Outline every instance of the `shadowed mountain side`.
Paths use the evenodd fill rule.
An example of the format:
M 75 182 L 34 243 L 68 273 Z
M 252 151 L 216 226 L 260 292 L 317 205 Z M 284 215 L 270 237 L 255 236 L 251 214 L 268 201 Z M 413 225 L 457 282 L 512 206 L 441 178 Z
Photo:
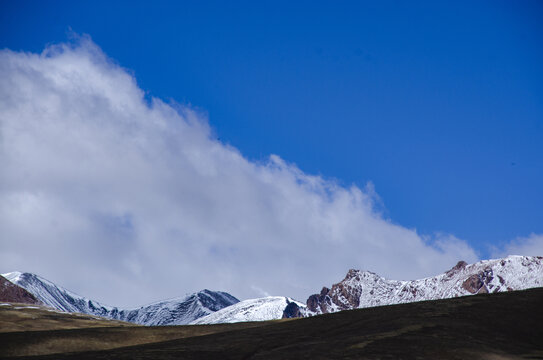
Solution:
M 2 276 L 0 276 L 0 302 L 12 302 L 19 303 L 34 304 L 38 305 L 42 303 L 32 294 L 23 288 L 17 285 L 12 283 Z
M 254 328 L 237 330 L 158 343 L 102 351 L 84 352 L 35 357 L 39 359 L 168 359 L 174 358 L 193 359 L 296 359 L 305 358 L 410 359 L 422 358 L 457 359 L 473 358 L 484 359 L 515 359 L 520 358 L 543 359 L 543 287 L 524 291 L 501 293 L 387 306 L 347 311 L 301 319 L 284 321 Z M 21 334 L 17 341 L 23 343 L 33 334 Z

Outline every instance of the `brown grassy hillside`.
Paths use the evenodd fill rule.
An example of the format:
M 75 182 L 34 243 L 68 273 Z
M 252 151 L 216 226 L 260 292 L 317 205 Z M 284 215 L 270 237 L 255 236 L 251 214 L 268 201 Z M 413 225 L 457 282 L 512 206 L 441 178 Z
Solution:
M 112 337 L 112 347 L 117 343 L 121 347 L 98 351 L 84 351 L 35 357 L 37 359 L 390 359 L 543 359 L 543 288 L 523 291 L 440 300 L 347 311 L 298 320 L 230 325 L 184 326 L 165 328 L 147 328 L 139 327 L 83 329 L 0 334 L 3 345 L 9 343 L 14 355 L 18 349 L 23 349 L 30 340 L 42 345 L 50 341 L 60 341 L 72 337 L 83 344 L 105 338 L 118 331 L 124 334 L 142 341 L 141 345 L 123 346 L 127 343 Z M 157 331 L 172 332 L 182 336 L 173 340 L 154 342 L 160 338 L 149 335 Z M 75 351 L 72 347 L 64 351 Z

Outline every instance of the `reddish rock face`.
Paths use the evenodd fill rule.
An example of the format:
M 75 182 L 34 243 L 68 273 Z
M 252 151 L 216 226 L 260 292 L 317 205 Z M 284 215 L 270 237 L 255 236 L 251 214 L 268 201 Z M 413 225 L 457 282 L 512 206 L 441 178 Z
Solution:
M 454 276 L 455 274 L 461 270 L 463 270 L 468 264 L 464 261 L 459 261 L 455 266 L 446 272 L 446 275 L 450 277 Z
M 463 282 L 462 287 L 463 288 L 473 294 L 477 293 L 481 288 L 484 284 L 479 275 L 475 274 L 470 276 Z
M 334 285 L 330 291 L 332 302 L 338 305 L 341 310 L 346 310 L 356 308 L 358 308 L 359 304 L 359 300 L 361 293 L 361 289 L 351 287 L 341 282 Z M 341 302 L 340 296 L 348 302 L 346 303 Z
M 308 310 L 315 312 L 319 311 L 323 313 L 328 313 L 330 307 L 333 303 L 339 310 L 346 310 L 356 308 L 359 306 L 359 300 L 361 293 L 361 289 L 348 285 L 347 280 L 353 279 L 360 280 L 360 272 L 352 269 L 347 274 L 345 278 L 342 282 L 333 285 L 331 289 L 324 286 L 319 294 L 315 294 L 310 296 L 307 301 Z
M 320 294 L 316 294 L 312 295 L 308 298 L 307 303 L 308 309 L 314 312 L 316 312 L 319 307 L 323 313 L 327 313 L 328 312 L 327 308 L 324 304 L 330 304 L 330 299 L 329 295 L 328 295 L 330 291 L 327 287 L 323 287 Z
M 463 288 L 473 294 L 480 294 L 489 293 L 488 287 L 493 278 L 493 273 L 492 269 L 487 268 L 477 274 L 471 275 L 463 282 L 462 287 Z M 501 282 L 503 279 L 499 277 Z M 489 286 L 492 288 L 492 285 Z
M 462 260 L 458 262 L 452 269 L 453 270 L 459 270 L 464 269 L 468 264 L 464 261 Z
M 307 309 L 310 313 L 319 314 L 358 308 L 387 305 L 410 302 L 454 297 L 472 294 L 482 294 L 525 289 L 543 286 L 543 258 L 524 256 L 510 256 L 504 259 L 484 260 L 470 265 L 463 261 L 459 261 L 454 267 L 442 274 L 427 278 L 416 280 L 388 280 L 374 273 L 366 271 L 349 270 L 344 280 L 333 285 L 329 288 L 324 287 L 321 292 L 310 296 L 307 302 Z M 514 280 L 520 275 L 527 277 L 521 284 Z
M 0 302 L 11 302 L 33 304 L 42 304 L 33 295 L 23 288 L 12 283 L 0 275 Z

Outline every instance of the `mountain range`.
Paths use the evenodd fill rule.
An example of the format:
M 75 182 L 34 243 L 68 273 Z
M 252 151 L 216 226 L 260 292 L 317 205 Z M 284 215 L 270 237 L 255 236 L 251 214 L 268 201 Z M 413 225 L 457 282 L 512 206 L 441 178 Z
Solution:
M 312 295 L 308 298 L 306 304 L 284 296 L 276 296 L 240 301 L 228 293 L 205 290 L 182 297 L 158 302 L 133 309 L 123 309 L 104 305 L 84 297 L 80 296 L 34 274 L 15 272 L 3 274 L 6 279 L 24 289 L 42 303 L 58 310 L 69 312 L 77 312 L 146 325 L 171 325 L 228 323 L 244 321 L 258 321 L 297 317 L 305 317 L 353 309 L 396 304 L 449 298 L 486 293 L 493 293 L 543 287 L 543 257 L 517 256 L 509 256 L 502 259 L 486 260 L 471 264 L 461 261 L 445 273 L 423 279 L 406 281 L 386 279 L 372 272 L 350 269 L 343 280 L 331 286 L 331 288 L 323 287 L 320 293 Z
M 158 302 L 132 309 L 124 309 L 108 306 L 76 294 L 34 274 L 17 272 L 2 274 L 8 280 L 12 283 L 19 286 L 35 296 L 42 303 L 60 311 L 73 312 L 105 317 L 112 319 L 131 322 L 143 325 L 183 325 L 240 301 L 228 293 L 205 290 L 182 297 Z
M 472 264 L 460 261 L 454 267 L 442 274 L 418 280 L 404 281 L 388 280 L 372 272 L 366 271 L 350 270 L 341 282 L 334 284 L 331 288 L 323 287 L 320 293 L 312 295 L 307 299 L 307 315 L 312 315 L 352 309 L 421 301 L 443 299 L 485 293 L 494 293 L 539 287 L 543 287 L 543 257 L 517 256 L 509 256 L 503 259 L 485 260 Z

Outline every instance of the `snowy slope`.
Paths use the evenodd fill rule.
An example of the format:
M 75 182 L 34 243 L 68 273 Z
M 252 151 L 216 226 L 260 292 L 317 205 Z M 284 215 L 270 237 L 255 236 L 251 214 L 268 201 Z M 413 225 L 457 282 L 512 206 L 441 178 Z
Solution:
M 158 302 L 134 309 L 123 309 L 104 305 L 71 292 L 49 281 L 31 273 L 13 272 L 1 275 L 11 282 L 23 288 L 32 294 L 43 303 L 55 309 L 68 312 L 76 312 L 136 323 L 144 325 L 175 325 L 186 324 L 198 318 L 212 313 L 225 307 L 240 302 L 236 298 L 227 293 L 204 290 L 197 293 L 178 298 Z
M 287 297 L 276 297 L 268 297 L 245 300 L 193 321 L 191 324 L 207 324 L 228 323 L 254 321 L 262 321 L 278 319 L 282 319 L 284 310 L 290 303 L 294 303 L 301 308 L 305 308 L 304 304 Z
M 344 310 L 427 300 L 441 299 L 483 293 L 491 293 L 524 289 L 543 286 L 543 257 L 510 256 L 503 259 L 487 260 L 469 265 L 462 261 L 450 270 L 442 274 L 424 279 L 407 281 L 387 280 L 372 272 L 355 270 L 350 270 L 344 280 L 339 283 L 333 285 L 331 289 L 323 288 L 320 294 L 311 295 L 307 301 L 307 314 L 312 315 L 333 312 Z
M 306 305 L 286 297 L 270 297 L 240 301 L 226 293 L 206 290 L 179 298 L 158 302 L 133 309 L 123 309 L 107 306 L 78 295 L 60 287 L 34 274 L 15 272 L 2 274 L 9 281 L 25 289 L 46 305 L 62 311 L 77 312 L 147 325 L 205 324 L 271 320 L 286 317 L 308 316 L 351 309 L 454 297 L 483 293 L 490 293 L 517 290 L 543 286 L 543 257 L 511 256 L 503 259 L 487 260 L 472 264 L 461 262 L 445 273 L 424 279 L 407 281 L 388 280 L 374 273 L 368 271 L 350 270 L 344 280 L 333 285 L 331 289 L 323 288 L 320 294 L 310 296 Z
M 187 324 L 199 318 L 213 313 L 240 301 L 227 293 L 204 290 L 184 297 L 158 302 L 144 306 L 138 309 L 128 310 L 122 310 L 118 314 L 112 314 L 112 318 L 147 325 L 182 325 Z

